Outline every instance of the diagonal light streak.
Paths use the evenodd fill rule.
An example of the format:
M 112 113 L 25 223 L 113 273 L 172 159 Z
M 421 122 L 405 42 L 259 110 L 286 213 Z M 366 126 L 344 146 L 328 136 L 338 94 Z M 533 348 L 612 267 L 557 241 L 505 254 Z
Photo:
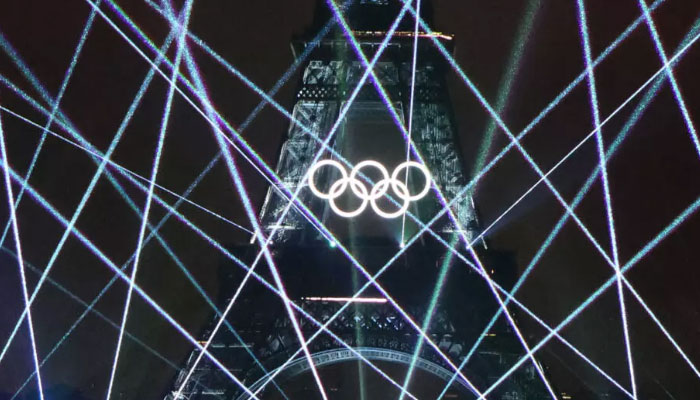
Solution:
M 700 157 L 700 143 L 695 127 L 685 103 L 680 89 L 678 85 L 662 43 L 661 41 L 649 8 L 643 0 L 639 0 L 639 6 L 643 13 L 644 18 L 648 27 L 658 54 L 662 63 L 665 67 L 665 72 L 671 85 L 674 96 L 678 105 L 692 141 Z
M 416 72 L 418 53 L 418 41 L 419 19 L 416 17 L 415 22 L 411 74 L 411 83 L 409 103 L 409 112 L 406 151 L 406 163 L 410 160 L 411 139 L 414 108 L 415 92 Z M 400 245 L 404 246 L 406 214 L 402 214 L 402 221 Z M 420 15 L 421 0 L 416 0 L 416 15 Z M 407 169 L 404 183 L 408 188 L 408 171 Z M 377 85 L 380 84 L 374 75 L 373 78 Z M 403 395 L 404 391 L 402 391 L 400 400 L 403 400 Z
M 16 251 L 21 281 L 23 298 L 27 317 L 27 323 L 31 342 L 32 354 L 36 374 L 39 397 L 44 400 L 44 395 L 37 350 L 33 320 L 29 303 L 26 276 L 18 225 L 14 198 L 12 190 L 12 185 L 9 173 L 9 162 L 5 142 L 5 137 L 2 126 L 2 123 L 0 119 L 0 150 L 2 155 L 7 201 L 9 209 L 13 235 Z
M 440 295 L 448 274 L 454 256 L 454 252 L 448 250 L 440 268 L 436 282 L 422 325 L 422 330 L 427 333 L 430 327 L 438 301 Z M 416 343 L 408 370 L 405 376 L 402 390 L 398 400 L 403 400 L 406 391 L 410 384 L 416 364 L 422 349 L 423 341 L 420 337 Z M 450 241 L 450 245 L 453 249 L 459 240 L 459 236 L 454 232 Z
M 604 146 L 600 121 L 599 106 L 597 95 L 595 77 L 592 65 L 592 61 L 587 19 L 583 0 L 577 0 L 580 31 L 583 43 L 584 56 L 588 77 L 588 85 L 594 125 L 596 129 L 596 142 L 599 160 L 600 172 L 603 186 L 605 206 L 613 258 L 613 267 L 616 273 L 618 298 L 620 306 L 620 316 L 623 327 L 626 355 L 632 389 L 633 398 L 637 400 L 637 390 L 628 323 L 619 258 L 613 213 L 606 162 Z
M 622 107 L 621 105 L 620 109 Z M 590 139 L 590 134 L 589 137 Z M 487 168 L 489 167 L 488 165 Z M 619 112 L 619 109 L 618 110 Z M 584 138 L 584 140 L 585 140 L 585 139 Z
M 612 142 L 605 159 L 610 159 L 615 153 L 623 141 L 641 117 L 643 113 L 659 91 L 663 83 L 663 77 L 657 77 L 653 84 L 633 111 L 616 138 Z M 510 294 L 514 296 L 561 230 L 568 219 L 570 214 L 564 213 L 546 239 L 511 290 Z M 601 167 L 596 166 L 591 174 L 572 202 L 572 208 L 577 207 L 588 192 L 596 180 Z M 488 324 L 461 364 L 460 369 L 464 367 L 480 344 L 484 336 L 492 327 L 500 316 L 501 310 L 498 310 Z M 700 373 L 677 343 L 660 323 L 654 314 L 650 313 L 651 318 L 655 321 L 665 335 L 685 360 L 700 378 Z M 700 18 L 698 18 L 679 46 L 677 52 L 696 35 L 700 32 Z M 614 381 L 611 381 L 631 398 L 632 394 L 628 392 Z M 631 291 L 635 294 L 635 291 L 623 275 L 623 279 Z M 443 391 L 438 400 L 446 393 L 449 383 Z M 642 303 L 645 310 L 650 310 L 646 304 Z M 677 63 L 678 59 L 672 61 L 673 64 Z M 572 350 L 576 350 L 565 342 Z M 613 262 L 608 259 L 609 264 Z
M 700 206 L 700 199 L 688 208 L 641 251 L 621 269 L 622 274 L 645 255 L 682 222 Z M 575 310 L 549 335 L 533 348 L 533 351 L 542 346 L 545 341 L 551 338 L 554 332 L 556 332 L 570 321 L 582 311 L 609 286 L 616 281 L 616 277 L 613 277 L 600 288 Z M 654 80 L 668 66 L 666 64 L 654 74 L 617 109 L 604 121 L 600 124 L 603 125 L 609 120 L 611 116 L 615 115 L 619 109 L 627 103 Z M 668 60 L 669 64 L 674 62 L 677 58 L 688 50 L 690 46 L 700 38 L 700 34 L 697 34 L 678 50 L 674 56 Z M 489 390 L 493 390 L 497 384 L 501 382 L 516 369 L 518 365 L 516 365 L 499 379 Z M 521 364 L 526 358 L 522 358 L 518 363 Z
M 131 273 L 130 281 L 125 304 L 112 368 L 106 396 L 106 400 L 110 400 L 113 387 L 126 324 L 130 307 L 133 290 L 138 268 L 149 215 L 153 197 L 154 185 L 157 178 L 163 146 L 171 111 L 175 85 L 171 84 L 168 91 L 165 108 L 161 122 L 160 130 L 150 178 L 149 188 L 139 231 L 135 257 Z M 178 32 L 177 48 L 174 62 L 173 75 L 177 74 L 182 55 L 182 50 L 185 45 L 186 33 L 190 17 L 193 0 L 187 0 L 184 6 L 183 17 L 183 25 Z
M 90 311 L 118 331 L 120 326 L 102 313 L 93 307 L 99 299 L 98 297 L 89 304 L 71 292 L 61 284 L 49 277 L 47 281 L 71 299 L 85 308 L 79 319 L 73 323 L 66 333 L 64 333 L 61 341 L 65 340 L 77 327 L 77 326 Z M 126 330 L 124 335 L 170 367 L 177 371 L 182 371 L 178 366 L 151 347 Z M 10 399 L 13 400 L 19 396 L 26 386 L 37 373 L 33 371 L 25 380 L 22 385 L 18 388 Z M 46 355 L 39 364 L 41 368 L 60 347 L 60 343 L 57 343 Z M 25 258 L 24 262 L 26 267 L 37 275 L 41 276 L 42 270 L 32 265 Z M 0 249 L 17 260 L 17 255 L 11 250 L 5 247 L 1 247 Z M 115 275 L 111 280 L 115 282 L 118 278 Z M 210 389 L 209 388 L 202 386 L 206 389 Z
M 510 94 L 517 74 L 520 68 L 521 62 L 528 42 L 530 38 L 533 26 L 541 6 L 541 0 L 529 0 L 518 29 L 516 39 L 509 53 L 509 59 L 503 75 L 500 80 L 495 106 L 499 115 L 503 115 L 506 111 Z M 482 136 L 482 140 L 477 153 L 476 160 L 472 169 L 472 173 L 480 171 L 483 167 L 490 152 L 492 147 L 496 129 L 496 124 L 493 119 L 489 119 L 487 127 Z
M 182 268 L 185 273 L 188 274 L 186 270 L 179 264 L 177 259 L 175 258 L 173 258 L 178 265 Z M 166 249 L 171 256 L 172 258 L 172 252 L 170 250 Z M 197 286 L 196 282 L 193 281 L 196 287 Z M 180 201 L 183 199 L 181 198 L 179 201 Z M 210 162 L 210 166 L 212 165 Z M 201 176 L 200 177 L 201 179 Z M 228 326 L 228 323 L 227 324 Z M 235 335 L 235 332 L 234 333 Z
M 164 242 L 160 236 L 154 236 L 159 240 L 164 247 L 166 251 L 173 259 L 176 263 L 190 279 L 194 285 L 205 297 L 219 315 L 220 313 L 215 307 L 210 299 L 206 295 L 198 284 L 193 279 L 193 278 L 168 246 Z M 113 279 L 107 286 L 103 289 L 95 300 L 95 302 L 105 293 L 107 289 L 114 281 Z M 122 267 L 123 271 L 133 258 L 134 256 L 133 254 L 132 256 Z M 154 232 L 158 229 L 153 229 L 147 240 L 150 240 L 155 234 Z M 164 203 L 156 197 L 157 201 L 161 202 L 161 206 L 162 205 L 168 206 Z M 259 362 L 251 352 L 251 355 L 258 364 Z M 227 326 L 231 329 L 233 329 L 228 322 L 226 322 Z M 161 221 L 159 228 L 166 221 Z M 24 118 L 22 118 L 27 122 L 32 122 Z M 14 113 L 12 114 L 19 117 L 22 117 Z M 236 332 L 232 331 L 237 337 L 238 337 Z M 145 191 L 146 189 L 142 187 L 139 187 Z M 203 232 L 197 232 L 201 235 Z M 54 134 L 53 132 L 49 131 L 49 133 Z M 109 162 L 114 165 L 111 160 Z M 90 151 L 88 150 L 83 148 L 83 150 Z M 38 123 L 34 125 L 39 126 Z M 130 178 L 128 175 L 125 177 Z M 80 145 L 75 144 L 79 147 Z M 181 218 L 183 216 L 178 216 Z

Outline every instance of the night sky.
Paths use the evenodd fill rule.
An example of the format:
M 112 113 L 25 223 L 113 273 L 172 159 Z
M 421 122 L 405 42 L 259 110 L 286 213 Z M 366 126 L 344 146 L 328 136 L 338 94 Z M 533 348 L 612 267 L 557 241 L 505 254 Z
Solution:
M 455 34 L 455 59 L 484 97 L 495 105 L 513 54 L 522 51 L 502 117 L 513 133 L 519 133 L 585 69 L 576 1 L 542 0 L 481 1 L 469 0 L 433 0 L 434 30 Z M 667 80 L 607 165 L 620 261 L 623 265 L 700 197 L 700 160 Z M 293 62 L 289 41 L 305 32 L 314 19 L 316 0 L 232 2 L 195 0 L 189 29 L 263 90 L 269 90 Z M 105 153 L 150 66 L 98 13 L 59 106 L 89 143 Z M 700 241 L 700 217 L 692 214 L 625 276 L 694 364 L 700 363 L 700 274 L 695 252 Z M 52 97 L 58 93 L 91 9 L 89 0 L 52 1 L 0 1 L 0 32 Z M 90 312 L 41 370 L 46 392 L 60 399 L 102 399 L 106 393 L 118 332 L 104 317 L 119 325 L 128 285 L 118 280 L 94 307 L 101 316 Z M 516 297 L 554 327 L 614 273 L 578 226 L 569 219 Z M 89 303 L 115 275 L 74 236 L 68 237 L 32 307 L 39 357 L 42 361 L 86 308 L 65 292 Z M 629 291 L 624 290 L 639 399 L 693 399 L 700 391 L 700 380 Z M 182 193 L 219 150 L 207 122 L 177 93 L 173 102 L 157 183 L 172 192 Z M 662 66 L 644 21 L 594 69 L 601 119 L 605 119 Z M 631 391 L 616 290 L 614 285 L 562 331 L 564 336 L 626 388 Z M 4 48 L 0 53 L 0 105 L 38 124 L 38 128 L 0 109 L 10 167 L 25 176 L 48 118 L 10 88 L 7 81 L 50 110 L 46 102 Z M 71 218 L 95 170 L 95 163 L 84 150 L 48 135 L 28 183 L 67 219 Z M 160 245 L 151 241 L 143 250 L 136 282 L 195 337 L 210 317 L 212 311 Z M 523 138 L 522 144 L 543 171 L 548 171 L 594 129 L 588 89 L 585 78 Z M 516 252 L 519 271 L 525 269 L 565 210 L 545 185 L 540 184 L 488 231 L 490 245 Z M 140 220 L 103 176 L 75 226 L 117 265 L 125 263 L 136 249 Z M 218 218 L 188 203 L 178 210 L 217 241 L 227 244 L 246 243 L 251 236 L 225 220 L 251 227 L 224 164 L 218 163 L 188 199 L 222 217 Z M 149 177 L 169 85 L 157 73 L 113 155 L 113 161 L 137 174 Z M 540 179 L 519 153 L 513 149 L 480 180 L 475 198 L 483 228 L 488 226 Z M 172 366 L 125 338 L 115 382 L 113 399 L 157 399 L 164 394 L 176 373 Z M 36 285 L 65 229 L 25 192 L 17 213 L 30 293 Z M 561 343 L 552 340 L 538 354 L 558 389 L 580 400 L 610 393 L 611 399 L 626 397 Z M 191 42 L 191 49 L 215 106 L 234 127 L 239 127 L 261 100 L 257 94 Z M 209 296 L 217 300 L 219 255 L 206 241 L 172 218 L 160 230 L 165 240 Z M 175 365 L 181 365 L 193 347 L 138 296 L 134 295 L 126 330 Z M 450 73 L 448 80 L 466 170 L 471 174 L 490 121 L 488 113 L 456 73 Z M 592 57 L 597 57 L 642 13 L 636 0 L 586 0 Z M 10 230 L 0 253 L 0 343 L 3 347 L 24 307 L 14 239 Z M 698 0 L 661 0 L 652 15 L 669 58 L 700 17 Z M 268 105 L 241 134 L 266 163 L 274 166 L 289 120 Z M 34 370 L 26 322 L 0 362 L 0 399 L 10 398 Z M 593 136 L 549 176 L 569 204 L 599 161 Z M 695 42 L 673 69 L 690 117 L 700 118 L 700 44 Z M 606 252 L 611 254 L 602 183 L 599 178 L 575 212 Z M 158 47 L 163 44 L 170 25 L 145 2 L 120 0 L 118 5 Z M 606 149 L 610 147 L 646 92 L 641 93 L 604 124 L 602 131 Z M 254 207 L 261 206 L 268 183 L 243 159 L 238 163 Z M 152 59 L 156 56 L 104 0 L 100 9 Z M 147 199 L 144 193 L 110 166 L 109 170 L 140 210 Z M 290 111 L 300 75 L 297 70 L 274 98 Z M 526 315 L 519 320 L 533 342 L 545 332 Z M 509 143 L 507 136 L 497 128 L 488 161 Z M 0 222 L 8 221 L 7 195 L 3 184 Z M 149 220 L 154 224 L 166 214 L 164 208 L 154 204 Z M 178 199 L 159 187 L 154 193 L 171 205 Z M 36 398 L 35 379 L 21 393 L 27 400 Z M 68 139 L 69 134 L 54 122 L 49 130 Z M 519 37 L 525 20 L 532 17 L 530 34 Z M 21 186 L 13 184 L 15 198 Z M 172 45 L 167 56 L 176 56 Z

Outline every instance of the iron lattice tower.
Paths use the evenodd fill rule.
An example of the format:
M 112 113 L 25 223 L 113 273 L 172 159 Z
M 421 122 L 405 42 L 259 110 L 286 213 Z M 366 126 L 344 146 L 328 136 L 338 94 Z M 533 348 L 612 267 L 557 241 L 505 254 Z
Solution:
M 323 158 L 345 158 L 354 165 L 367 153 L 362 146 L 375 147 L 373 155 L 389 152 L 380 138 L 395 127 L 387 107 L 393 107 L 400 123 L 406 125 L 409 114 L 414 41 L 412 17 L 403 20 L 373 69 L 390 102 L 383 101 L 371 78 L 364 82 L 326 150 L 322 147 L 366 69 L 338 27 L 318 42 L 309 34 L 293 42 L 295 58 L 307 54 L 293 112 L 294 120 L 282 145 L 277 166 L 280 183 L 269 188 L 260 212 L 261 225 L 272 238 L 271 249 L 290 298 L 319 323 L 326 323 L 344 304 L 316 298 L 352 296 L 365 281 L 336 244 L 342 245 L 373 274 L 401 248 L 396 233 L 399 222 L 374 219 L 357 222 L 348 221 L 334 215 L 327 202 L 309 191 L 306 176 L 320 151 Z M 484 281 L 461 260 L 451 257 L 435 237 L 423 233 L 378 280 L 415 321 L 424 321 L 442 264 L 449 264 L 449 277 L 441 290 L 427 333 L 453 363 L 460 366 L 498 306 Z M 310 399 L 318 396 L 304 379 L 311 367 L 302 353 L 287 365 L 283 364 L 301 347 L 282 304 L 271 296 L 270 289 L 251 279 L 209 349 L 252 392 L 260 388 L 271 374 L 279 373 L 260 393 L 260 398 Z M 479 234 L 479 224 L 471 195 L 460 193 L 468 183 L 459 149 L 445 77 L 449 66 L 425 37 L 418 40 L 411 138 L 437 186 L 447 200 L 458 199 L 451 207 L 454 219 L 444 216 L 431 226 L 440 239 L 454 243 L 456 233 L 471 240 Z M 358 355 L 389 368 L 410 364 L 419 336 L 390 303 L 356 303 L 342 311 L 327 327 L 334 335 L 322 333 L 309 344 L 315 365 L 322 369 L 345 363 L 357 363 Z M 503 316 L 472 354 L 463 372 L 477 388 L 487 388 L 525 353 Z M 362 1 L 348 8 L 345 16 L 361 50 L 371 59 L 400 9 L 400 1 Z M 182 399 L 245 399 L 250 397 L 204 357 L 185 384 Z M 550 398 L 532 363 L 527 363 L 490 395 L 489 399 L 534 400 Z M 480 240 L 474 245 L 493 278 L 506 288 L 512 286 L 516 274 L 512 253 L 493 251 Z M 455 373 L 434 349 L 423 345 L 415 368 L 445 384 Z M 408 212 L 417 220 L 400 227 L 410 237 L 444 207 L 435 194 L 413 203 Z M 222 263 L 220 309 L 224 309 L 246 272 L 230 263 Z M 233 245 L 231 251 L 250 266 L 259 250 L 259 245 Z M 200 353 L 192 351 L 166 398 L 171 400 Z M 463 381 L 456 379 L 447 393 L 448 398 L 476 398 Z M 297 313 L 305 339 L 313 336 L 319 326 Z M 310 31 L 315 34 L 329 15 L 325 6 L 318 9 L 317 18 Z M 338 177 L 327 171 L 316 182 L 326 191 Z M 313 224 L 309 211 L 337 237 L 332 241 Z M 200 336 L 206 342 L 218 319 L 216 315 Z M 291 194 L 298 192 L 298 203 L 285 213 Z M 264 265 L 259 267 L 261 278 L 273 282 Z M 430 22 L 429 4 L 424 4 L 421 15 Z M 357 130 L 369 130 L 371 143 Z M 377 295 L 377 291 L 370 287 L 362 296 Z M 367 398 L 387 398 L 384 394 L 371 393 Z M 405 156 L 405 140 L 396 151 Z M 450 47 L 452 38 L 447 34 L 441 38 Z M 373 230 L 381 222 L 383 229 Z

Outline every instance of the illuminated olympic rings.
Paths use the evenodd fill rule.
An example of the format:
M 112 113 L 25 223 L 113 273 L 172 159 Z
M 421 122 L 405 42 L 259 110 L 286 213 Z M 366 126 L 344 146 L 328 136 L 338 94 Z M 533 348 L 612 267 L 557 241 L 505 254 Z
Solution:
M 429 172 L 425 166 L 414 161 L 407 161 L 399 164 L 390 176 L 386 168 L 377 161 L 367 160 L 361 162 L 354 166 L 349 175 L 341 163 L 334 160 L 327 159 L 314 164 L 310 169 L 308 177 L 308 184 L 311 191 L 318 197 L 329 201 L 330 208 L 338 215 L 347 218 L 355 217 L 364 211 L 369 203 L 376 214 L 384 218 L 391 219 L 403 215 L 407 210 L 411 201 L 419 200 L 425 196 L 430 189 L 431 182 Z M 407 185 L 397 178 L 403 169 L 407 170 L 412 167 L 416 168 L 423 173 L 425 180 L 424 188 L 417 194 L 410 194 Z M 324 193 L 319 190 L 314 182 L 314 178 L 317 171 L 323 166 L 332 166 L 340 172 L 341 177 L 330 186 L 328 193 Z M 335 202 L 346 190 L 349 186 L 354 195 L 362 201 L 358 208 L 352 211 L 345 211 L 340 209 Z M 375 183 L 369 191 L 365 184 L 356 177 L 360 171 L 367 167 L 375 168 L 380 172 L 382 179 Z M 376 201 L 388 193 L 390 186 L 393 192 L 392 197 L 401 202 L 400 208 L 393 212 L 386 212 L 379 208 Z

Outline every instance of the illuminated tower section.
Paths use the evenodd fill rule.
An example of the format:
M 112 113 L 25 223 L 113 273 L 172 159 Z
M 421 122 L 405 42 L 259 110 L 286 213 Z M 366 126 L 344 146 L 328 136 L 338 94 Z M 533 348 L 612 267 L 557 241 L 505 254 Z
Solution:
M 369 61 L 380 51 L 372 76 L 363 79 L 367 67 L 339 25 L 320 41 L 310 40 L 332 13 L 321 2 L 309 33 L 293 42 L 294 57 L 306 55 L 292 112 L 294 119 L 281 146 L 276 171 L 281 181 L 269 188 L 260 211 L 261 225 L 271 240 L 270 250 L 289 297 L 299 308 L 296 312 L 309 351 L 329 399 L 398 399 L 408 371 L 412 371 L 408 392 L 417 398 L 475 399 L 476 390 L 486 390 L 525 353 L 503 315 L 489 332 L 482 332 L 499 307 L 484 280 L 462 259 L 453 256 L 444 244 L 456 245 L 461 255 L 471 258 L 459 236 L 472 240 L 480 230 L 472 199 L 469 194 L 446 85 L 448 65 L 427 34 L 419 33 L 414 86 L 413 82 L 414 20 L 409 13 L 398 25 L 386 47 L 381 46 L 401 8 L 402 1 L 358 0 L 342 14 L 358 47 Z M 289 316 L 273 289 L 275 285 L 267 265 L 261 260 L 257 278 L 248 280 L 226 320 L 227 324 L 214 337 L 209 351 L 259 399 L 319 400 L 321 396 Z M 180 387 L 182 399 L 247 399 L 251 396 L 208 359 L 194 365 L 199 353 L 191 352 L 167 397 L 172 400 Z M 550 398 L 532 363 L 526 363 L 487 397 L 500 400 L 537 400 Z M 482 240 L 473 244 L 494 280 L 508 290 L 516 277 L 512 254 L 487 249 Z M 245 270 L 229 262 L 221 263 L 220 310 L 224 309 L 245 278 Z M 258 244 L 231 245 L 232 252 L 250 266 L 260 251 Z M 429 225 L 433 232 L 417 233 L 443 209 L 445 200 L 451 203 L 450 211 Z M 422 338 L 409 319 L 421 327 L 430 318 L 424 330 L 431 341 L 415 351 Z M 422 1 L 421 17 L 431 24 L 430 2 Z M 414 152 L 407 153 L 406 128 L 410 121 Z M 203 344 L 212 335 L 218 316 L 202 332 Z M 453 47 L 451 35 L 434 34 L 448 48 Z M 464 378 L 453 378 L 456 365 L 461 365 Z M 368 283 L 368 276 L 375 275 L 380 288 Z M 322 324 L 327 324 L 327 331 L 316 334 Z M 418 197 L 427 184 L 432 190 Z M 298 202 L 289 203 L 296 192 Z M 360 301 L 348 302 L 354 295 Z M 271 284 L 267 288 L 258 278 Z

